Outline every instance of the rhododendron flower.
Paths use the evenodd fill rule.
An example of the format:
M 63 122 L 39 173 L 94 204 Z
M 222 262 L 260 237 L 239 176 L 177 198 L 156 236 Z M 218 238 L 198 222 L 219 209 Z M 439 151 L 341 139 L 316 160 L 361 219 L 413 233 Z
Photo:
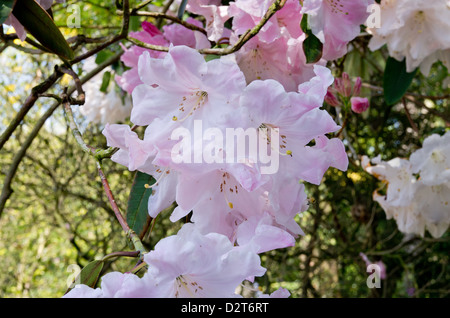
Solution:
M 265 294 L 261 294 L 258 298 L 287 298 L 290 296 L 290 292 L 286 289 L 281 287 L 269 295 Z
M 358 113 L 362 113 L 366 111 L 369 107 L 369 102 L 367 98 L 359 97 L 354 96 L 353 98 L 352 96 L 350 100 L 351 104 L 351 108 L 353 112 Z
M 143 31 L 134 32 L 130 32 L 129 36 L 138 40 L 144 43 L 166 47 L 170 44 L 177 45 L 185 45 L 197 49 L 207 48 L 210 47 L 210 43 L 204 34 L 198 31 L 194 31 L 176 23 L 163 26 L 163 33 L 150 22 L 144 21 L 142 24 Z M 143 52 L 148 52 L 152 58 L 161 58 L 165 56 L 166 52 L 147 49 L 136 45 L 126 48 L 123 44 L 124 53 L 121 57 L 121 61 L 130 69 L 126 71 L 121 75 L 116 75 L 115 80 L 124 90 L 131 94 L 135 87 L 143 83 L 139 77 L 138 68 L 138 61 Z M 185 22 L 201 27 L 203 23 L 192 18 L 188 18 Z
M 298 1 L 292 0 L 287 0 L 283 7 L 279 10 L 266 22 L 257 35 L 259 41 L 266 43 L 270 43 L 281 37 L 292 38 L 298 38 L 302 33 L 300 23 L 302 15 L 300 14 L 301 7 Z M 233 17 L 232 29 L 237 37 L 243 34 L 248 30 L 256 26 L 262 19 L 268 9 L 274 2 L 274 0 L 238 0 L 230 3 L 229 8 L 229 15 Z
M 406 233 L 413 233 L 423 236 L 426 229 L 430 232 L 433 237 L 441 237 L 450 224 L 450 181 L 448 173 L 449 168 L 448 159 L 450 144 L 448 140 L 450 135 L 448 131 L 444 136 L 432 135 L 425 139 L 422 148 L 412 153 L 409 160 L 405 159 L 395 158 L 387 162 L 382 161 L 379 157 L 372 160 L 375 165 L 371 166 L 368 158 L 364 157 L 362 163 L 366 171 L 383 181 L 387 184 L 387 190 L 385 195 L 374 192 L 374 200 L 378 202 L 385 211 L 388 218 L 394 218 L 397 222 L 399 230 Z
M 236 297 L 235 289 L 244 280 L 251 279 L 255 276 L 262 276 L 266 270 L 261 266 L 259 256 L 250 249 L 241 247 L 234 247 L 227 237 L 216 233 L 203 235 L 198 232 L 193 224 L 185 224 L 177 234 L 163 239 L 156 244 L 154 250 L 144 255 L 144 261 L 149 265 L 148 274 L 154 278 L 161 292 L 160 297 Z
M 159 290 L 157 287 L 156 283 L 150 275 L 146 274 L 141 278 L 134 274 L 130 273 L 111 272 L 102 276 L 100 287 L 94 289 L 86 285 L 82 284 L 75 285 L 68 293 L 63 296 L 63 298 L 159 298 Z
M 218 0 L 192 0 L 187 2 L 186 9 L 191 12 L 198 15 L 202 15 L 206 21 L 206 25 L 205 27 L 208 35 L 208 39 L 212 41 L 217 41 L 224 36 L 225 29 L 224 24 L 230 17 L 228 10 L 228 6 L 220 5 L 222 1 Z
M 419 173 L 421 177 L 421 182 L 422 182 L 428 185 L 437 185 L 443 183 L 450 183 L 450 133 L 448 132 L 442 136 L 434 134 L 426 138 L 423 143 L 422 148 L 411 154 L 410 159 L 413 173 Z
M 253 280 L 255 276 L 261 276 L 265 273 L 266 269 L 260 266 L 260 257 L 249 247 L 237 247 L 232 244 L 227 237 L 216 233 L 202 235 L 193 224 L 185 224 L 176 234 L 160 240 L 149 253 L 144 254 L 144 260 L 149 268 L 142 278 L 130 273 L 111 272 L 102 277 L 101 287 L 94 289 L 84 285 L 76 285 L 64 298 L 157 298 L 177 298 L 206 297 L 210 298 L 227 297 L 239 297 L 235 292 L 236 287 L 245 280 Z M 286 291 L 279 292 L 280 296 L 286 296 Z
M 333 86 L 330 86 L 325 97 L 325 101 L 330 105 L 336 107 L 346 107 L 351 108 L 352 111 L 356 113 L 362 113 L 366 111 L 369 107 L 369 99 L 359 96 L 361 90 L 362 82 L 361 78 L 357 77 L 354 84 L 352 82 L 349 76 L 346 72 L 343 72 L 342 76 L 335 79 Z
M 176 122 L 182 122 L 185 127 L 193 123 L 193 118 L 203 118 L 203 126 L 208 126 L 207 121 L 216 122 L 220 115 L 230 111 L 230 107 L 240 95 L 245 86 L 245 80 L 243 74 L 235 64 L 226 59 L 217 59 L 207 62 L 197 51 L 186 46 L 171 46 L 167 55 L 162 59 L 151 58 L 149 54 L 144 52 L 139 61 L 139 71 L 140 77 L 144 84 L 137 87 L 133 92 L 134 103 L 131 118 L 132 122 L 139 125 L 147 125 L 155 118 L 168 118 Z M 158 87 L 153 87 L 154 83 Z
M 296 91 L 299 84 L 309 80 L 314 76 L 313 64 L 307 64 L 302 44 L 305 37 L 300 27 L 301 15 L 299 1 L 288 0 L 281 10 L 277 11 L 266 23 L 257 35 L 251 39 L 239 50 L 235 53 L 236 61 L 244 74 L 248 83 L 260 79 L 274 79 L 281 83 L 287 91 Z M 229 43 L 234 44 L 241 35 L 258 24 L 273 1 L 262 1 L 252 0 L 250 1 L 238 1 L 230 4 L 230 13 L 233 17 L 232 32 Z M 326 60 L 321 60 L 317 64 L 325 66 Z
M 439 59 L 448 67 L 450 66 L 450 38 L 447 32 L 442 31 L 450 29 L 449 8 L 449 4 L 447 0 L 424 1 L 418 0 L 382 0 L 379 6 L 381 13 L 381 23 L 380 28 L 372 28 L 368 30 L 372 35 L 369 45 L 370 50 L 376 50 L 386 44 L 390 55 L 400 61 L 406 58 L 406 68 L 407 72 L 413 72 L 418 66 L 424 75 L 428 75 L 431 65 Z
M 333 60 L 342 57 L 347 51 L 347 44 L 357 36 L 360 32 L 360 25 L 364 23 L 369 15 L 368 10 L 368 6 L 374 2 L 371 0 L 304 0 L 301 12 L 309 16 L 309 24 L 314 35 L 324 44 L 323 51 L 323 58 L 327 60 Z
M 282 170 L 287 169 L 293 177 L 317 184 L 319 183 L 324 173 L 331 165 L 346 169 L 347 161 L 333 163 L 346 157 L 344 147 L 326 148 L 326 138 L 321 136 L 340 129 L 326 111 L 318 109 L 322 104 L 328 86 L 332 83 L 333 79 L 329 70 L 320 66 L 316 66 L 315 71 L 317 75 L 311 82 L 303 84 L 299 89 L 300 93 L 287 93 L 281 84 L 272 80 L 250 82 L 241 99 L 240 104 L 248 110 L 250 121 L 256 128 L 261 127 L 267 130 L 279 128 L 279 149 L 273 149 L 273 140 L 269 141 L 271 150 L 280 153 L 280 165 Z M 317 146 L 313 147 L 306 146 L 311 140 L 316 139 Z M 327 150 L 337 151 L 336 154 L 330 152 L 326 155 L 322 152 Z M 311 103 L 312 98 L 316 98 L 316 103 Z M 323 146 L 319 146 L 323 140 Z

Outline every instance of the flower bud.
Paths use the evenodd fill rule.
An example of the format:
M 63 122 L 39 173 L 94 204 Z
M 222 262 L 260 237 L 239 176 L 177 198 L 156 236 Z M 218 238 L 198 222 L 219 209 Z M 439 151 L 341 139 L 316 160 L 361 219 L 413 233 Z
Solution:
M 349 73 L 343 72 L 342 77 L 343 92 L 342 94 L 347 97 L 350 97 L 352 94 L 352 83 L 348 74 Z
M 369 102 L 367 98 L 357 97 L 352 97 L 350 100 L 351 104 L 351 108 L 353 112 L 358 113 L 362 113 L 366 111 L 369 107 Z
M 328 89 L 324 99 L 325 101 L 325 102 L 334 107 L 340 106 L 339 100 L 337 98 L 330 89 Z
M 356 80 L 355 84 L 353 88 L 353 96 L 358 96 L 360 94 L 362 82 L 360 77 L 357 77 Z

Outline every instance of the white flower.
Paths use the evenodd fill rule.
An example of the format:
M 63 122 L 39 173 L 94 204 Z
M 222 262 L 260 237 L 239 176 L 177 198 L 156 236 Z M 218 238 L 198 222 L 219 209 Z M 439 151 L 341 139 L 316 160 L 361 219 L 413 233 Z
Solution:
M 100 90 L 105 72 L 112 72 L 112 68 L 108 67 L 96 75 L 82 86 L 85 93 L 85 104 L 80 107 L 80 113 L 85 116 L 88 122 L 105 125 L 107 123 L 112 124 L 122 122 L 128 117 L 130 117 L 132 105 L 130 96 L 123 93 L 120 90 L 114 82 L 112 74 L 110 82 L 105 93 Z M 85 71 L 91 70 L 96 66 L 93 60 L 89 59 L 83 67 Z
M 369 44 L 370 50 L 375 50 L 386 44 L 388 48 L 390 56 L 400 61 L 406 58 L 407 71 L 412 73 L 418 66 L 424 75 L 428 75 L 431 65 L 439 59 L 448 66 L 450 58 L 450 37 L 448 31 L 450 28 L 450 0 L 434 0 L 430 1 L 416 0 L 382 0 L 380 4 L 381 16 L 381 27 L 368 29 L 373 36 Z
M 416 234 L 422 237 L 427 229 L 434 238 L 442 236 L 450 225 L 450 131 L 442 136 L 434 134 L 425 139 L 422 148 L 412 153 L 409 160 L 397 158 L 384 162 L 379 157 L 372 159 L 373 166 L 367 157 L 363 157 L 362 165 L 366 171 L 387 184 L 387 190 L 385 196 L 375 191 L 373 197 L 381 206 L 384 210 L 388 219 L 395 218 L 400 232 Z
M 428 185 L 437 185 L 443 183 L 450 183 L 450 132 L 448 132 L 442 136 L 435 134 L 428 137 L 424 140 L 422 148 L 414 152 L 410 157 L 413 173 L 420 173 L 421 181 Z

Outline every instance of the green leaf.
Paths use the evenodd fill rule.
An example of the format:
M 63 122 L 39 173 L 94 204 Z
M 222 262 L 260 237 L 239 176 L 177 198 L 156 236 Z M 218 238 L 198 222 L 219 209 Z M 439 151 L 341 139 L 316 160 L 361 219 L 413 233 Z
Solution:
M 80 272 L 72 284 L 69 288 L 66 293 L 71 289 L 75 287 L 76 284 L 83 284 L 93 288 L 96 286 L 99 277 L 103 268 L 104 264 L 105 263 L 101 260 L 94 260 L 86 265 Z
M 37 3 L 33 0 L 18 0 L 19 4 L 14 7 L 13 12 L 14 15 L 29 33 L 35 37 L 45 48 L 63 58 L 69 60 L 73 58 L 74 54 L 72 50 L 48 13 Z
M 319 39 L 313 34 L 312 33 L 307 36 L 303 43 L 303 50 L 306 58 L 306 62 L 307 64 L 311 63 L 315 63 L 319 61 L 322 57 L 323 45 Z
M 303 49 L 306 59 L 306 63 L 314 63 L 318 62 L 321 58 L 323 53 L 323 44 L 312 32 L 309 26 L 308 21 L 308 15 L 305 14 L 302 19 L 300 26 L 306 36 L 305 40 L 303 42 Z
M 15 0 L 1 0 L 0 3 L 0 25 L 7 19 L 13 9 Z
M 109 58 L 113 56 L 115 54 L 112 51 L 108 50 L 101 50 L 101 51 L 97 53 L 95 61 L 95 63 L 99 65 L 100 64 L 107 60 Z
M 140 30 L 141 26 L 141 18 L 138 16 L 131 16 L 129 25 L 130 31 L 136 31 Z
M 392 105 L 398 102 L 403 96 L 409 87 L 417 71 L 417 69 L 410 73 L 406 72 L 406 63 L 405 59 L 400 62 L 393 58 L 389 57 L 386 63 L 383 81 L 384 96 L 385 100 L 388 105 Z
M 110 82 L 111 76 L 111 72 L 107 71 L 103 74 L 102 83 L 100 89 L 101 92 L 106 93 Z
M 151 176 L 137 170 L 130 193 L 128 202 L 126 218 L 128 224 L 130 228 L 142 238 L 148 228 L 151 221 L 151 218 L 148 213 L 148 201 L 150 196 L 152 192 L 152 188 L 146 188 L 146 185 L 151 185 L 155 183 L 155 179 Z

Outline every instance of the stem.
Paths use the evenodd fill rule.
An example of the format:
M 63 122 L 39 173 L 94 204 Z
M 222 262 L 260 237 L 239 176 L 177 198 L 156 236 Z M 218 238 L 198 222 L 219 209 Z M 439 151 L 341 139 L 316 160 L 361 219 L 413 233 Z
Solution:
M 116 202 L 106 177 L 102 169 L 100 160 L 96 160 L 97 167 L 100 178 L 106 194 L 112 208 L 116 217 L 116 218 L 129 239 L 131 240 L 134 246 L 136 251 L 139 251 L 141 257 L 147 252 L 141 241 L 136 233 L 131 229 L 130 229 L 119 208 Z
M 251 29 L 248 29 L 239 39 L 234 45 L 226 48 L 201 49 L 197 51 L 202 54 L 225 55 L 231 54 L 237 51 L 247 42 L 256 35 L 271 17 L 278 11 L 283 7 L 287 0 L 278 0 L 271 5 L 261 20 L 256 26 Z M 138 46 L 153 50 L 160 51 L 168 52 L 169 48 L 167 47 L 154 45 L 145 43 L 141 41 L 128 37 L 127 36 L 127 40 Z

